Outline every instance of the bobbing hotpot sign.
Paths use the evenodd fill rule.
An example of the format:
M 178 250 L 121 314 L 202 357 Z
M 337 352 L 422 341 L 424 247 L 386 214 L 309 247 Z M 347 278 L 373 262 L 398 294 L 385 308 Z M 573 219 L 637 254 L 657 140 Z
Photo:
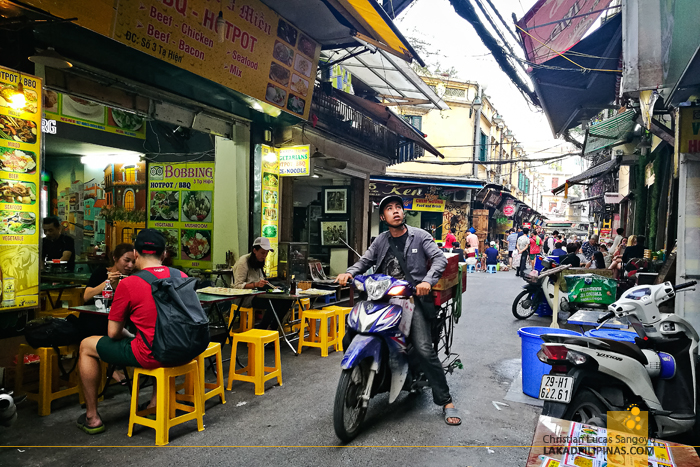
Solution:
M 199 187 L 207 186 L 212 187 L 214 180 L 214 171 L 213 164 L 209 163 L 194 163 L 192 164 L 151 164 L 149 168 L 149 187 L 153 189 L 163 188 L 176 189 L 193 189 Z

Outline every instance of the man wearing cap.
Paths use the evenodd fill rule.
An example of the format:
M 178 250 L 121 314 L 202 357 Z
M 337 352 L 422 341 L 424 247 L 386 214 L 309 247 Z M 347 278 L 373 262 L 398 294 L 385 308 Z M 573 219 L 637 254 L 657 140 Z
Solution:
M 498 261 L 498 251 L 495 247 L 496 243 L 497 242 L 491 241 L 489 247 L 485 249 L 485 266 L 492 265 L 497 265 Z
M 125 367 L 158 368 L 162 366 L 154 357 L 150 349 L 154 337 L 157 314 L 156 305 L 152 295 L 151 285 L 142 278 L 132 275 L 121 280 L 115 292 L 112 306 L 109 313 L 108 336 L 93 336 L 82 340 L 80 348 L 79 368 L 86 404 L 86 412 L 78 419 L 77 426 L 88 434 L 102 433 L 106 429 L 97 410 L 97 401 L 98 387 L 101 379 L 100 360 Z M 161 233 L 153 229 L 145 229 L 140 231 L 134 243 L 134 264 L 136 270 L 147 270 L 160 279 L 170 277 L 170 269 L 161 265 L 166 245 L 165 240 Z M 136 337 L 124 328 L 127 319 L 139 330 Z M 155 407 L 155 386 L 148 408 Z M 183 272 L 181 277 L 187 277 Z
M 266 287 L 269 283 L 266 279 L 263 269 L 269 252 L 273 250 L 269 239 L 264 237 L 259 237 L 254 240 L 251 253 L 241 256 L 235 264 L 233 268 L 233 288 L 244 289 L 261 289 Z M 254 297 L 247 297 L 240 302 L 242 307 L 264 308 L 266 311 L 261 321 L 256 327 L 260 329 L 267 329 L 272 325 L 274 320 L 273 311 L 270 306 L 269 300 L 265 299 L 257 299 Z M 274 310 L 278 313 L 278 318 L 282 319 L 284 314 L 289 310 L 292 302 L 288 300 L 275 300 Z
M 354 276 L 363 273 L 373 266 L 377 267 L 377 272 L 414 283 L 417 296 L 429 296 L 431 289 L 439 280 L 447 265 L 447 261 L 428 232 L 405 224 L 402 198 L 395 195 L 384 197 L 379 206 L 380 219 L 388 224 L 389 230 L 379 235 L 359 261 L 349 268 L 346 273 L 338 275 L 336 281 L 343 285 L 352 280 Z M 431 329 L 436 316 L 429 316 L 435 312 L 421 299 L 416 302 L 408 338 L 413 344 L 421 369 L 427 377 L 432 389 L 434 403 L 443 407 L 445 422 L 450 425 L 461 425 L 461 417 L 454 405 L 440 360 L 433 347 Z M 392 251 L 393 247 L 402 254 L 408 271 L 404 271 L 399 260 Z M 348 349 L 347 340 L 353 337 L 347 332 L 344 348 Z

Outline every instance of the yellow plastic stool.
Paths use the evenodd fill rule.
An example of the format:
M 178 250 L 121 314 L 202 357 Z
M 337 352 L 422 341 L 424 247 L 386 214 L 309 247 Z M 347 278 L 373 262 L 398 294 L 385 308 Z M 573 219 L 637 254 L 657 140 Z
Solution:
M 304 346 L 320 348 L 322 357 L 328 357 L 328 346 L 337 346 L 338 340 L 337 324 L 338 320 L 336 311 L 332 310 L 315 310 L 303 310 L 301 317 L 301 326 L 299 335 L 298 352 L 300 354 Z M 316 320 L 321 320 L 320 327 L 317 337 Z M 305 331 L 308 326 L 309 330 L 309 338 L 305 340 Z M 330 324 L 330 336 L 328 330 Z
M 196 358 L 199 368 L 199 379 L 202 390 L 202 411 L 205 412 L 205 402 L 209 399 L 218 395 L 222 404 L 225 404 L 222 357 L 221 344 L 216 342 L 210 342 L 208 348 Z M 205 383 L 205 377 L 206 370 L 205 363 L 205 358 L 213 356 L 216 358 L 216 383 Z
M 186 392 L 185 396 L 190 396 L 193 406 L 179 403 L 176 393 L 175 377 L 187 375 L 195 381 L 199 381 L 200 375 L 197 360 L 193 360 L 183 366 L 151 369 L 136 368 L 134 372 L 128 431 L 128 437 L 132 436 L 134 424 L 137 424 L 153 428 L 156 432 L 156 445 L 160 446 L 169 444 L 169 429 L 174 426 L 192 420 L 196 420 L 198 431 L 204 431 L 203 418 L 203 407 L 202 386 L 198 384 L 189 385 L 193 391 L 190 395 Z M 157 407 L 138 412 L 139 376 L 151 376 L 156 378 Z M 146 415 L 156 413 L 156 420 L 147 419 Z M 187 412 L 182 415 L 176 416 L 176 410 Z
M 235 333 L 245 332 L 253 328 L 254 318 L 255 314 L 253 309 L 248 307 L 239 307 L 239 328 L 231 331 L 231 337 Z M 229 327 L 234 319 L 235 309 L 235 305 L 232 304 L 229 317 Z
M 61 380 L 57 366 L 59 356 L 52 347 L 41 347 L 36 349 L 26 344 L 20 344 L 17 357 L 17 364 L 15 389 L 17 393 L 26 393 L 27 398 L 38 403 L 38 416 L 48 416 L 51 412 L 51 402 L 56 399 L 79 393 L 80 389 L 78 367 L 69 375 L 69 381 Z M 24 354 L 37 354 L 40 359 L 38 391 L 34 393 L 23 389 L 24 365 Z M 73 355 L 78 359 L 79 345 L 57 347 L 61 356 Z M 60 380 L 65 388 L 54 391 L 53 387 L 58 385 Z
M 280 349 L 279 340 L 279 332 L 255 329 L 233 335 L 232 349 L 228 379 L 227 390 L 231 390 L 233 381 L 236 380 L 240 381 L 251 382 L 255 384 L 255 395 L 264 395 L 264 384 L 266 381 L 276 377 L 279 385 L 282 386 Z M 246 367 L 238 370 L 235 369 L 237 348 L 238 343 L 248 343 L 248 362 Z M 275 345 L 275 367 L 266 367 L 264 364 L 264 345 L 271 342 Z
M 336 343 L 335 348 L 336 351 L 344 351 L 342 342 L 345 334 L 346 318 L 348 314 L 352 311 L 352 307 L 330 306 L 328 307 L 323 307 L 322 310 L 329 310 L 334 311 L 337 315 L 338 342 Z

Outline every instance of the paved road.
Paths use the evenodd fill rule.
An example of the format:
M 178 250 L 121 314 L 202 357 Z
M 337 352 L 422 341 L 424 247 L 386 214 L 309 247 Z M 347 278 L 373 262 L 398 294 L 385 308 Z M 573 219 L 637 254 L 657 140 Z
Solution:
M 333 433 L 332 408 L 342 355 L 336 352 L 323 359 L 317 349 L 307 349 L 298 358 L 282 346 L 283 387 L 273 386 L 269 381 L 264 396 L 254 396 L 251 384 L 237 383 L 223 406 L 212 400 L 208 402 L 204 432 L 196 432 L 192 422 L 172 428 L 170 447 L 182 447 L 177 449 L 145 450 L 154 445 L 154 431 L 139 426 L 131 439 L 126 436 L 128 419 L 128 393 L 121 388 L 113 389 L 108 399 L 99 408 L 108 430 L 99 436 L 87 436 L 73 425 L 81 412 L 76 397 L 55 401 L 50 417 L 37 417 L 35 403 L 27 401 L 20 407 L 18 423 L 10 430 L 0 428 L 0 446 L 53 446 L 45 447 L 0 448 L 0 465 L 146 465 L 150 466 L 189 465 L 375 465 L 378 460 L 387 465 L 427 465 L 496 467 L 524 465 L 540 408 L 531 405 L 503 400 L 520 368 L 520 341 L 516 332 L 520 326 L 547 326 L 547 319 L 534 317 L 525 322 L 517 322 L 511 315 L 511 303 L 523 283 L 510 271 L 495 274 L 471 274 L 463 303 L 463 315 L 455 330 L 454 350 L 460 354 L 465 368 L 447 377 L 454 398 L 463 415 L 462 427 L 450 427 L 443 422 L 439 407 L 433 405 L 429 391 L 415 397 L 404 394 L 390 407 L 385 394 L 372 400 L 363 433 L 348 446 L 342 446 Z M 497 411 L 492 401 L 508 403 Z

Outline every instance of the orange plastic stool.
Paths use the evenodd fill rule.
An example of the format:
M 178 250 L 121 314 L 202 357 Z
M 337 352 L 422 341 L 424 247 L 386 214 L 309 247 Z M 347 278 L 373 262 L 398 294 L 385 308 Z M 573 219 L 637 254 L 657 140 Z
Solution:
M 335 348 L 336 351 L 344 351 L 342 341 L 344 337 L 345 333 L 346 319 L 347 315 L 352 311 L 352 307 L 330 306 L 328 307 L 323 307 L 322 310 L 329 310 L 334 311 L 337 315 L 338 342 L 336 343 Z
M 337 322 L 337 313 L 333 310 L 313 310 L 303 310 L 301 317 L 301 326 L 299 335 L 298 352 L 300 354 L 304 346 L 309 347 L 316 347 L 321 349 L 321 357 L 328 357 L 328 347 L 337 345 L 338 341 Z M 320 327 L 317 336 L 316 320 L 321 320 Z M 308 326 L 309 334 L 308 341 L 305 337 L 305 331 Z M 330 324 L 330 336 L 328 329 Z
M 27 344 L 20 344 L 17 357 L 17 363 L 15 389 L 17 393 L 26 393 L 27 398 L 38 403 L 38 416 L 48 416 L 51 412 L 51 402 L 56 399 L 79 393 L 80 389 L 78 367 L 69 376 L 69 381 L 61 380 L 57 369 L 58 356 L 52 347 L 42 347 L 35 349 Z M 23 389 L 24 369 L 24 354 L 37 354 L 40 359 L 38 392 L 30 392 Z M 60 356 L 74 355 L 78 359 L 79 345 L 58 346 Z M 53 390 L 54 385 L 58 385 L 59 380 L 63 382 L 64 389 Z
M 225 404 L 224 387 L 224 382 L 222 359 L 221 344 L 216 342 L 210 342 L 208 348 L 197 357 L 197 361 L 199 369 L 199 379 L 202 390 L 202 409 L 205 414 L 205 404 L 207 400 L 218 395 L 222 404 Z M 216 357 L 216 383 L 209 383 L 205 382 L 206 364 L 205 357 Z M 188 374 L 186 385 L 191 383 L 191 379 Z
M 189 396 L 192 402 L 192 406 L 179 403 L 176 391 L 175 377 L 187 375 L 195 381 L 200 381 L 200 375 L 197 360 L 193 360 L 185 365 L 174 367 L 163 367 L 150 370 L 137 367 L 134 372 L 128 431 L 128 437 L 132 436 L 134 424 L 152 427 L 156 432 L 155 444 L 160 446 L 169 444 L 169 429 L 174 426 L 192 420 L 196 420 L 198 431 L 204 431 L 203 418 L 203 407 L 202 386 L 198 384 L 191 384 L 192 394 L 186 392 L 185 396 Z M 151 376 L 156 377 L 157 407 L 138 412 L 139 376 Z M 147 419 L 146 415 L 156 413 L 156 420 Z M 176 416 L 176 410 L 187 412 L 182 415 Z
M 239 328 L 231 331 L 230 335 L 233 336 L 234 333 L 238 333 L 245 332 L 253 328 L 253 325 L 255 314 L 253 309 L 248 307 L 238 307 L 239 315 Z M 235 305 L 231 305 L 231 308 L 229 318 L 229 327 L 234 319 L 235 309 Z
M 264 383 L 273 378 L 277 378 L 278 385 L 282 386 L 280 348 L 279 341 L 279 332 L 255 329 L 242 333 L 238 333 L 233 336 L 232 349 L 228 379 L 227 390 L 231 390 L 233 381 L 235 380 L 255 383 L 255 395 L 264 395 Z M 235 369 L 237 348 L 239 343 L 248 343 L 248 362 L 246 367 L 238 370 Z M 271 342 L 275 345 L 275 367 L 266 367 L 264 364 L 264 345 Z

